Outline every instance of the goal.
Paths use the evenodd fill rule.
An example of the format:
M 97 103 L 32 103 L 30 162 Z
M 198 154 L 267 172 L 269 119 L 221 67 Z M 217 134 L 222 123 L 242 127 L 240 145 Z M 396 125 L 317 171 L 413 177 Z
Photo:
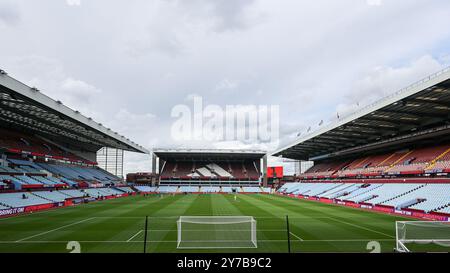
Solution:
M 415 250 L 422 252 L 437 251 L 444 249 L 450 249 L 450 222 L 424 221 L 396 221 L 396 250 L 400 252 L 411 252 Z M 425 247 L 420 245 L 428 244 L 429 246 Z
M 250 216 L 180 216 L 177 222 L 177 248 L 183 249 L 222 248 L 257 248 L 256 227 L 256 220 Z

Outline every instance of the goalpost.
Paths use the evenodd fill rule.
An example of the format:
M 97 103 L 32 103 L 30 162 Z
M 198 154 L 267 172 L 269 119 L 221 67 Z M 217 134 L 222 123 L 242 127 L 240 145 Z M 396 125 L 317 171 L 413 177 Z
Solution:
M 450 222 L 424 221 L 396 221 L 396 250 L 400 252 L 411 252 L 414 244 L 420 245 L 429 244 L 433 244 L 438 248 L 450 248 Z M 426 247 L 433 251 L 433 247 Z M 419 247 L 419 251 L 423 251 L 423 249 Z
M 257 248 L 256 227 L 256 220 L 251 216 L 180 216 L 177 222 L 177 248 L 182 249 L 233 248 Z

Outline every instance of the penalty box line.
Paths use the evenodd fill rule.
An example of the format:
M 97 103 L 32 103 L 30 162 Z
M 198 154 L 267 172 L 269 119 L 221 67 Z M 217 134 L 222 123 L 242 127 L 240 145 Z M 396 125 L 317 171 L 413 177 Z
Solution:
M 302 238 L 292 232 L 289 232 L 289 233 L 300 241 L 304 241 Z
M 131 241 L 135 238 L 140 234 L 145 231 L 143 230 L 139 230 L 138 232 L 129 238 L 126 242 L 130 242 Z

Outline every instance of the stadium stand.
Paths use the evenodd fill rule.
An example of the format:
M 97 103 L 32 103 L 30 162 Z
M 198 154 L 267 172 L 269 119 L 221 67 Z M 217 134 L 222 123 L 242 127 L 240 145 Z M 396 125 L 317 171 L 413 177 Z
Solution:
M 0 139 L 0 147 L 14 151 L 22 153 L 27 153 L 44 156 L 44 155 L 48 155 L 59 158 L 64 158 L 69 160 L 78 161 L 83 161 L 83 159 L 52 144 L 44 140 L 32 135 L 22 133 L 8 129 L 0 128 L 0 135 L 2 136 Z
M 287 183 L 278 189 L 278 193 L 298 195 L 321 198 L 326 198 L 365 204 L 390 206 L 396 209 L 413 209 L 428 212 L 445 212 L 450 204 L 450 184 L 436 184 L 404 183 L 400 184 L 396 183 L 372 184 L 332 183 Z
M 267 183 L 266 179 L 261 180 L 261 162 L 266 161 L 265 152 L 261 151 L 247 150 L 212 150 L 190 149 L 154 149 L 155 158 L 158 158 L 159 165 L 157 166 L 158 172 L 154 169 L 152 173 L 160 173 L 158 180 L 160 186 L 181 186 L 180 191 L 198 192 L 198 186 L 202 192 L 206 192 L 201 188 L 206 187 L 259 187 L 261 183 Z M 207 193 L 210 190 L 216 192 L 218 188 L 206 189 Z M 192 189 L 184 187 L 195 187 Z
M 433 146 L 415 149 L 398 151 L 397 152 L 359 158 L 347 162 L 327 163 L 320 163 L 312 167 L 302 175 L 298 177 L 302 179 L 321 179 L 349 177 L 368 177 L 390 175 L 415 175 L 429 173 L 440 173 L 449 170 L 450 162 L 450 145 L 446 144 L 445 145 Z
M 97 196 L 121 196 L 125 193 L 134 193 L 133 189 L 129 187 L 123 187 L 119 190 L 110 187 L 115 185 L 122 186 L 122 179 L 98 167 L 97 161 L 97 152 L 105 148 L 142 153 L 150 153 L 146 149 L 96 122 L 69 108 L 63 104 L 12 78 L 2 71 L 0 78 L 0 100 L 2 107 L 0 114 L 0 210 L 11 208 L 26 208 L 26 212 L 49 208 L 48 204 L 59 207 L 69 200 L 80 199 L 88 195 Z M 23 212 L 23 210 L 2 211 L 1 216 Z M 124 166 L 121 161 L 118 166 Z M 92 190 L 88 187 L 97 187 Z
M 175 179 L 205 179 L 212 180 L 210 179 L 227 180 L 259 180 L 259 171 L 252 162 L 247 162 L 239 164 L 235 163 L 231 164 L 222 163 L 222 165 L 229 165 L 229 168 L 223 168 L 218 163 L 200 162 L 167 162 L 162 171 L 161 176 L 162 180 Z
M 344 117 L 340 117 L 316 130 L 300 136 L 292 143 L 276 151 L 271 155 L 301 161 L 311 161 L 315 164 L 295 178 L 296 183 L 287 183 L 280 187 L 277 192 L 283 194 L 300 196 L 308 199 L 349 205 L 362 204 L 366 207 L 392 213 L 397 213 L 438 220 L 450 219 L 438 214 L 448 213 L 450 200 L 450 126 L 448 122 L 448 111 L 450 107 L 450 67 L 411 85 Z

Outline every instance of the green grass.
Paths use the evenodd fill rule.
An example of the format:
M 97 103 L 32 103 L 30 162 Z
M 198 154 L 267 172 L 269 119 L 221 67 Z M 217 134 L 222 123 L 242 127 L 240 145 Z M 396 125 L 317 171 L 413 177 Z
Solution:
M 366 245 L 371 241 L 379 242 L 382 252 L 392 252 L 395 244 L 395 221 L 410 219 L 314 202 L 271 195 L 239 195 L 236 202 L 233 195 L 200 195 L 193 194 L 189 195 L 143 197 L 139 196 L 104 201 L 14 217 L 0 219 L 0 252 L 69 252 L 66 247 L 68 241 L 78 241 L 81 246 L 81 252 L 143 252 L 145 215 L 149 216 L 147 252 L 287 252 L 287 237 L 285 216 L 289 214 L 291 237 L 291 248 L 293 252 L 369 252 Z M 177 235 L 176 221 L 180 215 L 201 216 L 240 215 L 253 216 L 257 221 L 257 229 L 258 249 L 243 249 L 187 250 L 177 249 L 176 239 Z

